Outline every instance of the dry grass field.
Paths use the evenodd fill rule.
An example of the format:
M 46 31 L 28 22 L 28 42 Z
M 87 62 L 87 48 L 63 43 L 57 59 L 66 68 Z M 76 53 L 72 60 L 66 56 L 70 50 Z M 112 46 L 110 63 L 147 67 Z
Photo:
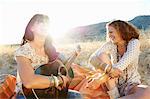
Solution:
M 150 31 L 144 31 L 144 32 L 140 37 L 141 46 L 140 51 L 141 49 L 139 60 L 139 71 L 142 77 L 141 81 L 142 81 L 143 84 L 147 84 L 150 85 L 150 53 Z M 9 73 L 13 73 L 13 75 L 16 71 L 16 63 L 14 59 L 14 51 L 19 47 L 17 46 L 0 46 L 0 74 Z M 89 57 L 91 54 L 92 53 L 104 43 L 105 42 L 96 41 L 92 41 L 94 42 L 90 42 L 78 43 L 79 44 L 80 44 L 82 49 L 81 53 L 75 61 L 75 63 L 80 64 L 82 66 L 87 66 L 87 61 Z M 73 51 L 73 49 L 77 43 L 74 44 L 68 44 L 60 45 L 56 46 L 56 47 L 58 51 L 63 53 L 67 55 L 68 57 Z

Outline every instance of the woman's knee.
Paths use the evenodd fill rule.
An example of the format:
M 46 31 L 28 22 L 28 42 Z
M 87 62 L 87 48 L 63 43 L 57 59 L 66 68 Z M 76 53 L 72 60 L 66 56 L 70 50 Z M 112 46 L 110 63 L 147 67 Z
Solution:
M 142 94 L 144 96 L 140 99 L 150 99 L 150 87 L 147 87 L 146 89 L 145 87 Z
M 100 53 L 98 57 L 102 62 L 109 64 L 111 64 L 111 62 L 110 55 L 104 52 L 102 53 Z
M 74 90 L 70 90 L 70 88 L 68 92 L 68 97 L 66 98 L 71 99 L 82 99 L 82 96 L 80 92 Z
M 137 91 L 135 93 L 136 98 L 139 99 L 149 99 L 150 97 L 150 87 L 142 85 L 143 86 L 139 85 L 141 86 L 138 86 Z

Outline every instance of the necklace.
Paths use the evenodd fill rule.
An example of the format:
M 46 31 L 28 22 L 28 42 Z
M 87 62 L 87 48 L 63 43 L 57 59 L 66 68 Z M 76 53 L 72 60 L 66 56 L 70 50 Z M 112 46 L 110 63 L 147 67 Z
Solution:
M 117 45 L 118 54 L 122 57 L 125 52 L 126 52 L 127 48 L 127 44 L 125 43 L 122 45 Z

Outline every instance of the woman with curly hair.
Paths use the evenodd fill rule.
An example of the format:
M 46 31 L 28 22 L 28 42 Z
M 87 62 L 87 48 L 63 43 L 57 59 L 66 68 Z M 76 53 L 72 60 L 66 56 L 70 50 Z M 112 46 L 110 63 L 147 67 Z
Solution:
M 93 69 L 99 68 L 103 65 L 102 64 L 106 66 L 107 67 L 111 67 L 113 68 L 109 71 L 110 81 L 109 79 L 106 83 L 106 85 L 109 91 L 107 91 L 111 99 L 117 99 L 115 98 L 126 99 L 148 99 L 145 97 L 149 97 L 150 99 L 150 95 L 148 95 L 148 92 L 150 92 L 149 88 L 146 86 L 144 86 L 147 88 L 141 87 L 140 75 L 138 71 L 138 62 L 140 50 L 139 33 L 138 29 L 131 24 L 127 22 L 120 20 L 115 20 L 111 22 L 110 22 L 106 25 L 107 33 L 107 42 L 95 52 L 92 54 L 89 60 L 89 63 L 95 68 Z

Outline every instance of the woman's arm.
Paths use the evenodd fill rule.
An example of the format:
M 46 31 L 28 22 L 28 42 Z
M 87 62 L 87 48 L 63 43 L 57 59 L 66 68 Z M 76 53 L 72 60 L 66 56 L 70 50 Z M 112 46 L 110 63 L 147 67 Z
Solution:
M 135 40 L 130 41 L 127 47 L 127 50 L 119 61 L 118 63 L 114 64 L 113 65 L 114 68 L 119 68 L 117 69 L 123 70 L 128 67 L 128 65 L 132 63 L 132 61 L 133 63 L 136 58 L 138 61 L 139 54 L 140 44 L 139 40 L 135 39 Z
M 104 64 L 105 58 L 103 57 L 104 58 L 100 58 L 104 55 L 102 54 L 106 54 L 110 52 L 112 48 L 112 46 L 113 46 L 111 42 L 107 42 L 103 45 L 101 46 L 103 47 L 101 47 L 93 53 L 90 57 L 88 62 L 94 66 L 94 67 L 98 68 L 103 61 Z M 100 60 L 103 59 L 104 61 Z M 107 62 L 106 61 L 106 63 L 107 63 Z M 110 64 L 110 63 L 109 62 L 109 64 Z
M 19 72 L 19 75 L 23 84 L 26 88 L 42 88 L 40 89 L 45 88 L 47 88 L 51 86 L 52 86 L 52 82 L 50 81 L 48 76 L 36 75 L 35 76 L 34 71 L 31 65 L 31 61 L 29 59 L 22 56 L 17 56 L 16 59 L 18 65 L 17 68 Z

